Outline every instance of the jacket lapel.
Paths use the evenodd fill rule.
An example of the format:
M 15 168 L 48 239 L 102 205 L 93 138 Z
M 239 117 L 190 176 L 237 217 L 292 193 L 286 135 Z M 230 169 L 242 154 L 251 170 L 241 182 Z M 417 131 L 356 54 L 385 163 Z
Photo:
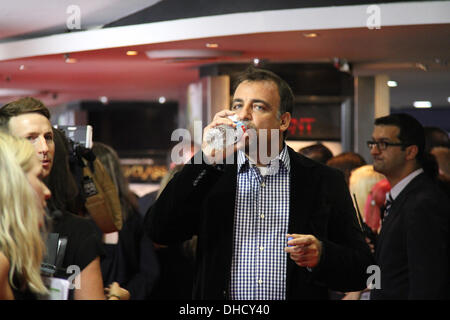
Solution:
M 317 179 L 313 179 L 312 168 L 316 166 L 314 162 L 310 161 L 297 153 L 288 147 L 291 165 L 290 185 L 290 201 L 289 224 L 288 233 L 311 233 L 309 223 L 310 215 L 312 214 L 314 201 L 315 197 L 314 192 L 316 182 L 317 184 Z
M 306 234 L 310 234 L 310 218 L 312 213 L 314 200 L 314 182 L 312 170 L 317 165 L 313 162 L 296 153 L 295 151 L 288 147 L 291 167 L 290 170 L 290 205 L 288 233 Z M 291 280 L 294 273 L 294 268 L 299 268 L 287 255 L 286 273 L 286 297 L 290 296 L 292 281 Z

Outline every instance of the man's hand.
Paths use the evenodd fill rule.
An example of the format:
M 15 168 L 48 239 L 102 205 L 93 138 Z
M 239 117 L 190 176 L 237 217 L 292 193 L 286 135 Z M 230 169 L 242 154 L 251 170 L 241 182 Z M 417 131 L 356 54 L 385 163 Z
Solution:
M 223 110 L 215 114 L 212 122 L 204 128 L 203 134 L 202 151 L 205 156 L 210 164 L 223 163 L 223 161 L 227 156 L 235 153 L 236 151 L 244 146 L 244 142 L 247 135 L 245 133 L 240 141 L 236 144 L 230 146 L 222 150 L 217 150 L 208 145 L 205 139 L 208 131 L 217 126 L 224 124 L 233 128 L 236 128 L 236 124 L 232 120 L 227 117 L 235 115 L 235 112 L 228 110 Z
M 285 247 L 285 252 L 289 253 L 292 260 L 298 265 L 302 267 L 307 267 L 312 268 L 318 265 L 321 255 L 322 249 L 322 245 L 320 241 L 312 235 L 292 234 L 287 234 L 287 237 L 292 239 L 288 241 L 288 247 Z

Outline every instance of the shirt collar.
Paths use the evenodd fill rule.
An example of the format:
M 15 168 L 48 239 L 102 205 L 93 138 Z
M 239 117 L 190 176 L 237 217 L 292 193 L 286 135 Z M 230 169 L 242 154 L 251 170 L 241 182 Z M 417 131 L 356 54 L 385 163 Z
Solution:
M 424 171 L 422 168 L 420 168 L 414 171 L 404 178 L 399 182 L 390 190 L 390 193 L 393 199 L 394 201 L 401 192 L 413 179 Z
M 269 168 L 269 172 L 271 167 L 273 168 L 277 167 L 277 163 L 283 165 L 287 170 L 289 174 L 290 170 L 290 158 L 286 143 L 284 146 L 281 152 L 274 158 L 269 162 L 271 163 L 267 165 L 267 168 Z M 250 160 L 244 152 L 240 150 L 238 150 L 237 160 L 238 172 L 250 166 Z M 272 173 L 270 174 L 276 174 L 276 172 Z M 253 162 L 252 165 L 254 165 Z

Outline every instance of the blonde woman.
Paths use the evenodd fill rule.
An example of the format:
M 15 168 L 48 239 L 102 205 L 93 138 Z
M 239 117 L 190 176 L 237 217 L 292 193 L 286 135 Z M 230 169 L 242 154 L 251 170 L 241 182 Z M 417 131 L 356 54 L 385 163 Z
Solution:
M 367 198 L 369 195 L 373 186 L 382 179 L 386 179 L 384 175 L 377 172 L 373 170 L 373 165 L 365 165 L 358 168 L 353 171 L 350 176 L 349 183 L 350 192 L 352 196 L 352 198 L 354 194 L 356 197 L 357 205 L 355 202 L 355 208 L 357 208 L 361 214 L 363 218 L 366 217 L 367 212 L 365 206 Z M 354 197 L 353 200 L 355 201 Z
M 46 294 L 47 290 L 40 276 L 40 266 L 46 248 L 39 229 L 43 226 L 46 201 L 50 196 L 50 192 L 41 180 L 42 167 L 30 142 L 0 132 L 0 300 L 25 299 L 35 299 L 38 294 Z
M 350 192 L 354 201 L 355 209 L 361 213 L 362 222 L 368 223 L 364 220 L 368 213 L 366 203 L 369 196 L 373 187 L 379 182 L 385 178 L 385 176 L 373 170 L 373 165 L 365 165 L 356 169 L 351 172 L 349 180 L 349 184 Z M 342 300 L 368 300 L 368 290 L 363 290 L 365 291 L 350 292 L 346 294 Z M 373 252 L 373 244 L 369 243 L 369 244 Z

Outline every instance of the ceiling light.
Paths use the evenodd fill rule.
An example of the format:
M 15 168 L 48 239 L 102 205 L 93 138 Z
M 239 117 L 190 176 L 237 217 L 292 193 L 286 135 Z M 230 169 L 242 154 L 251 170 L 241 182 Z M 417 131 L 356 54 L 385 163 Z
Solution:
M 260 59 L 258 58 L 254 58 L 253 60 L 253 64 L 256 66 L 258 66 L 260 62 Z
M 242 56 L 242 52 L 238 51 L 218 50 L 198 49 L 168 49 L 166 50 L 154 50 L 146 51 L 147 57 L 151 59 L 167 59 L 190 58 L 198 59 L 203 58 L 230 57 Z
M 19 89 L 0 89 L 0 96 L 6 97 L 15 96 L 26 96 L 35 95 L 39 93 L 40 92 L 35 90 Z
M 138 55 L 138 51 L 130 50 L 126 52 L 126 55 L 131 56 L 133 56 Z
M 108 102 L 108 98 L 105 96 L 101 96 L 100 95 L 99 100 L 102 104 L 107 104 Z
M 22 70 L 20 71 L 25 70 L 25 65 L 20 65 L 19 68 L 19 70 Z
M 161 98 L 160 96 L 158 100 L 160 104 L 162 104 L 166 102 L 166 98 L 163 96 L 161 96 Z
M 64 61 L 69 64 L 77 63 L 77 59 L 73 58 L 68 58 Z
M 64 59 L 65 63 L 70 63 L 68 64 L 76 63 L 77 61 L 77 59 L 73 58 L 70 57 L 70 54 L 66 53 L 65 55 L 64 53 Z
M 316 33 L 304 33 L 303 36 L 307 38 L 314 38 L 318 36 L 318 34 Z
M 431 102 L 429 101 L 414 101 L 413 105 L 414 105 L 415 108 L 431 108 L 432 106 Z
M 450 104 L 450 97 L 448 97 L 447 100 Z
M 398 85 L 396 81 L 395 81 L 389 80 L 391 81 L 387 81 L 387 85 L 390 87 L 397 87 Z
M 217 48 L 220 46 L 216 43 L 207 43 L 206 46 L 208 48 Z

